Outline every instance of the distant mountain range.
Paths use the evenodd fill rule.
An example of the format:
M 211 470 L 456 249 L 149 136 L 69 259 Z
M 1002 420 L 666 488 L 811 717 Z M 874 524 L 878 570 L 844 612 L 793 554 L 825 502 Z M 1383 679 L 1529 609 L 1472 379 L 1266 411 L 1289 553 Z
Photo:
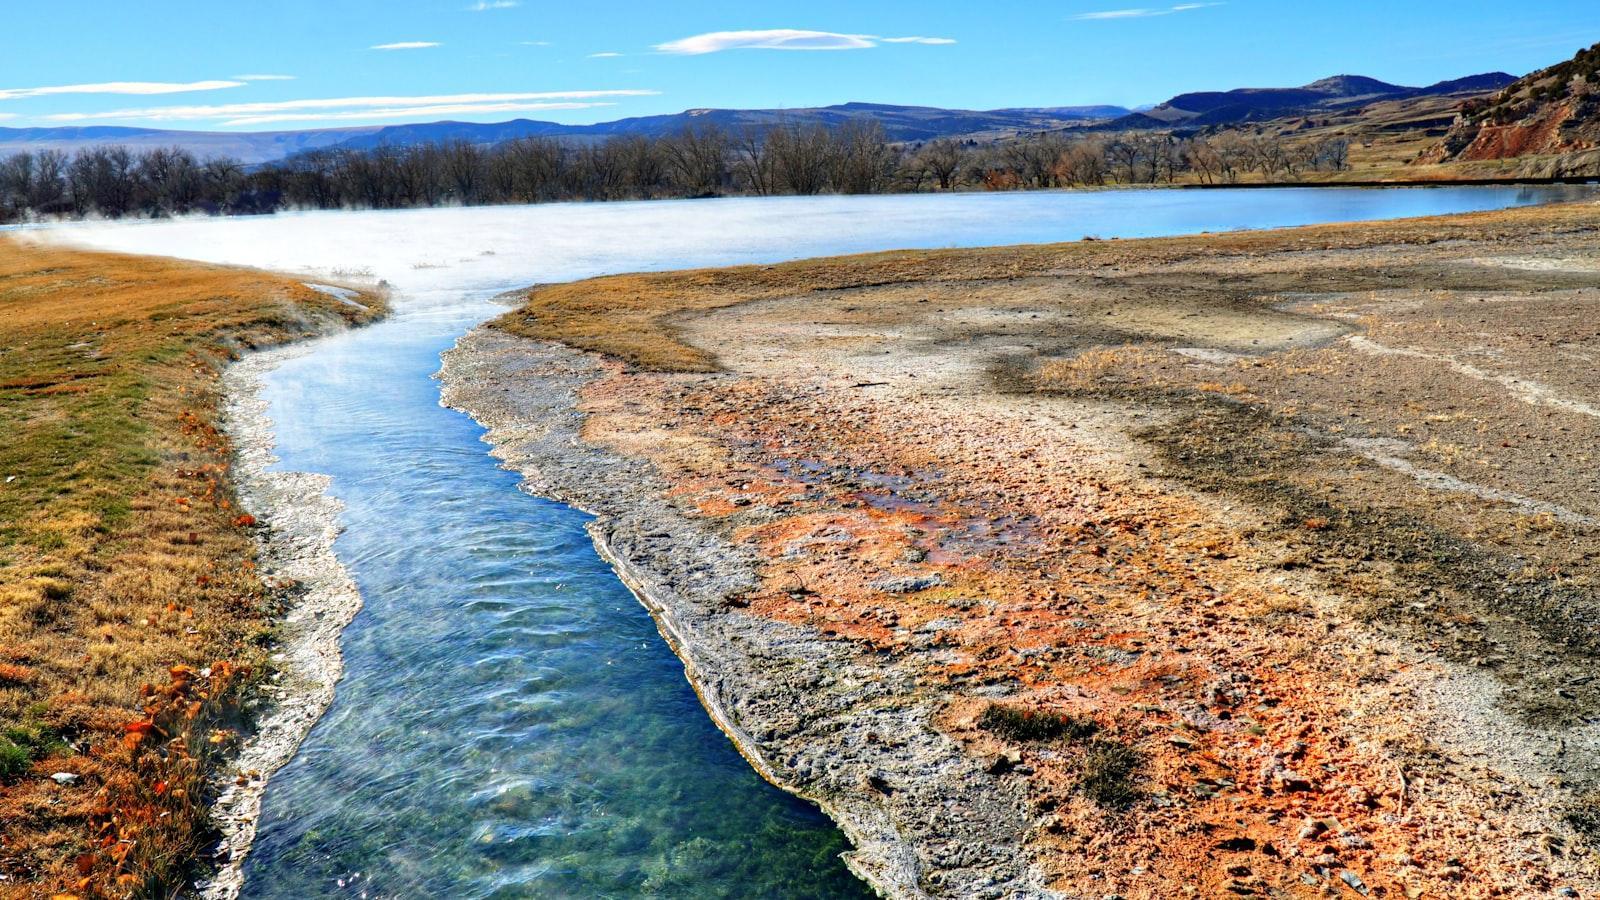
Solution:
M 1455 79 L 1420 88 L 1397 85 L 1362 76 L 1339 75 L 1294 88 L 1244 88 L 1221 92 L 1199 92 L 1180 95 L 1155 107 L 1102 123 L 1096 127 L 1108 130 L 1191 128 L 1232 125 L 1341 110 L 1381 101 L 1421 97 L 1483 94 L 1504 88 L 1518 79 L 1508 73 L 1495 72 Z
M 735 135 L 748 128 L 763 130 L 779 124 L 841 126 L 851 122 L 877 121 L 890 141 L 915 142 L 950 136 L 992 136 L 1052 130 L 1125 116 L 1130 110 L 1115 106 L 1023 108 L 976 111 L 853 102 L 834 106 L 794 109 L 694 109 L 675 114 L 628 118 L 609 122 L 579 126 L 524 120 L 496 124 L 446 123 L 388 126 L 346 141 L 343 146 L 360 147 L 460 139 L 482 144 L 527 136 L 602 139 L 624 135 L 659 137 L 679 133 L 688 127 L 712 123 Z
M 310 150 L 336 148 L 366 149 L 382 145 L 402 145 L 462 139 L 473 143 L 488 144 L 524 137 L 556 137 L 580 140 L 600 140 L 620 135 L 664 136 L 701 123 L 713 123 L 731 132 L 782 124 L 838 126 L 854 121 L 877 120 L 891 141 L 914 142 L 948 136 L 997 137 L 1024 132 L 1053 130 L 1126 116 L 1130 110 L 1116 106 L 1025 108 L 978 111 L 863 103 L 850 103 L 825 107 L 779 110 L 694 109 L 675 114 L 639 117 L 589 125 L 572 125 L 523 119 L 499 123 L 440 122 L 352 128 L 253 133 L 198 132 L 116 127 L 0 128 L 0 154 L 45 149 L 72 151 L 89 146 L 120 143 L 135 149 L 180 145 L 202 156 L 231 156 L 250 164 L 273 161 Z
M 1506 73 L 1489 73 L 1418 88 L 1396 85 L 1361 76 L 1339 75 L 1296 88 L 1255 88 L 1184 94 L 1138 113 L 1119 106 L 1015 108 L 980 111 L 854 102 L 824 107 L 793 109 L 693 109 L 674 114 L 628 118 L 586 126 L 522 119 L 498 123 L 440 122 L 293 131 L 242 133 L 183 131 L 120 127 L 0 128 L 0 154 L 48 149 L 72 152 L 91 145 L 122 144 L 138 151 L 160 146 L 182 146 L 202 157 L 231 156 L 249 164 L 270 162 L 312 150 L 342 148 L 356 149 L 457 140 L 486 145 L 528 136 L 597 141 L 621 135 L 665 136 L 699 124 L 712 123 L 732 133 L 784 124 L 838 126 L 857 121 L 877 121 L 891 141 L 918 142 L 944 137 L 994 139 L 1022 133 L 1065 130 L 1197 129 L 1349 109 L 1379 101 L 1418 97 L 1487 94 L 1518 81 Z
M 136 151 L 175 146 L 183 147 L 202 157 L 232 157 L 249 164 L 279 160 L 305 151 L 335 146 L 377 130 L 380 126 L 320 130 L 246 133 L 183 131 L 110 126 L 88 127 L 0 128 L 0 155 L 39 150 L 59 150 L 71 153 L 83 148 L 106 145 L 124 145 Z

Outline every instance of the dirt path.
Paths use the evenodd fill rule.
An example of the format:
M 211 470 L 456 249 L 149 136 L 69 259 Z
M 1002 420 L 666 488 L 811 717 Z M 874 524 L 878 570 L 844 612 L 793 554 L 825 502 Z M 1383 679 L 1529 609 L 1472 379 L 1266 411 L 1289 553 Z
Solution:
M 1424 221 L 1179 240 L 880 256 L 676 276 L 630 276 L 534 292 L 524 313 L 468 338 L 448 359 L 451 400 L 490 425 L 500 452 L 544 491 L 565 447 L 599 460 L 560 479 L 558 494 L 595 509 L 609 550 L 673 595 L 661 608 L 708 700 L 778 783 L 827 805 L 859 840 L 859 867 L 897 895 L 1240 896 L 1550 896 L 1599 890 L 1591 843 L 1600 832 L 1596 787 L 1596 544 L 1600 326 L 1600 209 L 1590 205 Z M 604 351 L 607 308 L 630 327 L 614 352 L 632 364 L 558 351 L 586 367 L 562 401 L 529 408 L 524 398 L 548 392 L 551 345 L 502 333 L 561 338 Z M 650 553 L 615 534 L 703 541 L 698 552 Z M 522 436 L 558 421 L 568 434 L 555 445 L 533 448 Z M 773 678 L 772 653 L 782 647 L 806 678 Z M 973 855 L 974 835 L 996 835 L 992 853 Z M 727 565 L 732 576 L 705 581 L 696 570 Z

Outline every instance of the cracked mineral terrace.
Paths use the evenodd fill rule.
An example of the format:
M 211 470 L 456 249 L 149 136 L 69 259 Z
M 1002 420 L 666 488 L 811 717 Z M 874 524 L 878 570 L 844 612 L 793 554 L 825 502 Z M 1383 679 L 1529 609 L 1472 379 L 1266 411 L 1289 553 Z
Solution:
M 767 778 L 822 805 L 857 842 L 852 867 L 890 896 L 1311 896 L 1340 891 L 1403 897 L 1547 896 L 1600 890 L 1593 843 L 1600 835 L 1600 683 L 1594 682 L 1600 499 L 1594 480 L 1600 347 L 1600 207 L 1593 203 L 1448 218 L 1159 240 L 873 255 L 709 272 L 623 276 L 529 290 L 523 308 L 465 337 L 445 356 L 445 401 L 472 414 L 527 489 L 595 512 L 594 539 L 657 617 L 713 715 Z

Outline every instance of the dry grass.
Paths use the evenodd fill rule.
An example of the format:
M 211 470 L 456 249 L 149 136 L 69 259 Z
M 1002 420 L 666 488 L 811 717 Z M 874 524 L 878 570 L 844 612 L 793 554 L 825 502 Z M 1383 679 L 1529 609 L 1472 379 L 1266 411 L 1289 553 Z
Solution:
M 372 316 L 278 275 L 165 260 L 71 251 L 0 237 L 0 493 L 0 822 L 0 869 L 16 892 L 58 890 L 87 895 L 164 894 L 194 858 L 206 826 L 202 784 L 208 755 L 229 745 L 230 701 L 258 659 L 270 624 L 271 596 L 254 571 L 251 521 L 231 501 L 228 442 L 217 430 L 220 368 L 241 349 L 287 341 Z M 50 779 L 61 771 L 79 776 L 67 786 Z
M 889 286 L 995 284 L 1022 278 L 1053 276 L 1067 270 L 1114 273 L 1120 266 L 1158 266 L 1194 260 L 1269 253 L 1368 248 L 1379 245 L 1427 245 L 1449 240 L 1493 240 L 1497 236 L 1588 227 L 1594 216 L 1594 204 L 1572 204 L 1390 222 L 1335 224 L 1292 229 L 1132 241 L 1117 240 L 975 249 L 894 252 L 807 260 L 777 265 L 609 276 L 573 283 L 542 286 L 526 292 L 524 305 L 492 322 L 492 327 L 527 338 L 554 341 L 615 357 L 642 370 L 690 372 L 714 371 L 718 364 L 710 353 L 683 340 L 679 324 L 682 319 L 738 304 Z M 908 290 L 904 302 L 915 302 Z

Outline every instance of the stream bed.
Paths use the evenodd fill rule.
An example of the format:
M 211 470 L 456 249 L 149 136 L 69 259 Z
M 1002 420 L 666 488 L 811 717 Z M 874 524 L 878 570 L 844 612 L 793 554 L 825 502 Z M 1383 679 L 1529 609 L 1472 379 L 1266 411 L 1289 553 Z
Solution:
M 517 491 L 518 476 L 497 467 L 474 421 L 439 404 L 439 355 L 467 330 L 502 310 L 492 298 L 512 288 L 615 272 L 763 262 L 860 251 L 1150 236 L 1457 212 L 1592 196 L 1580 188 L 1466 188 L 1066 192 L 896 197 L 755 199 L 306 214 L 60 227 L 62 238 L 97 248 L 176 256 L 304 273 L 307 281 L 385 279 L 393 289 L 394 315 L 377 325 L 315 342 L 269 375 L 265 388 L 283 470 L 326 473 L 345 508 L 336 552 L 361 589 L 365 607 L 342 637 L 346 671 L 333 706 L 267 789 L 259 835 L 246 864 L 245 897 L 859 897 L 868 893 L 842 864 L 845 839 L 814 807 L 765 784 L 712 724 L 650 618 L 591 547 L 582 512 Z

